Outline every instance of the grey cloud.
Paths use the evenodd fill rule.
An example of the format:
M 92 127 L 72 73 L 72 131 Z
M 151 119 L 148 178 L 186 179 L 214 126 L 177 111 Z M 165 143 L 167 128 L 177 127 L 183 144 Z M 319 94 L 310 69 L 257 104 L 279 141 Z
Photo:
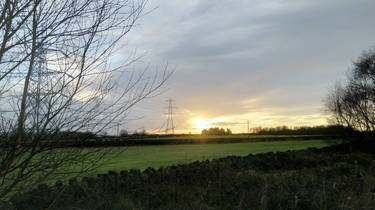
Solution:
M 235 52 L 256 50 L 271 45 L 270 57 L 275 54 L 281 59 L 289 58 L 295 56 L 299 57 L 309 55 L 329 48 L 343 37 L 352 36 L 352 31 L 356 31 L 364 30 L 363 25 L 369 25 L 374 16 L 371 9 L 375 6 L 373 1 L 363 1 L 359 2 L 347 1 L 341 1 L 335 5 L 315 4 L 313 8 L 306 8 L 303 10 L 289 10 L 285 8 L 286 12 L 281 9 L 273 14 L 269 14 L 259 17 L 251 13 L 251 5 L 240 7 L 236 7 L 232 10 L 225 9 L 217 10 L 212 9 L 210 12 L 216 12 L 210 16 L 206 15 L 197 16 L 201 19 L 192 17 L 190 25 L 193 25 L 190 30 L 179 37 L 170 37 L 177 40 L 176 45 L 169 49 L 165 53 L 165 57 L 172 59 L 190 59 L 196 57 L 206 57 L 228 54 Z M 231 2 L 222 2 L 223 5 L 235 5 Z M 279 53 L 280 50 L 288 50 L 288 53 Z M 374 32 L 375 28 L 369 27 L 368 30 Z M 229 14 L 227 19 L 220 18 Z M 366 3 L 368 7 L 363 7 Z
M 361 52 L 374 44 L 375 29 L 373 26 L 375 1 L 371 0 L 320 0 L 314 1 L 308 0 L 240 1 L 190 1 L 186 3 L 162 0 L 157 3 L 161 5 L 150 18 L 144 17 L 143 30 L 137 30 L 137 48 L 143 50 L 152 52 L 149 59 L 153 62 L 168 62 L 177 69 L 174 75 L 168 83 L 170 90 L 166 95 L 175 98 L 179 105 L 192 111 L 212 116 L 226 114 L 239 114 L 255 110 L 236 102 L 261 96 L 277 88 L 281 92 L 258 103 L 258 107 L 292 109 L 296 107 L 306 107 L 306 110 L 291 111 L 290 114 L 319 112 L 314 107 L 321 102 L 329 86 L 339 78 L 344 76 L 351 63 Z M 162 105 L 165 98 L 159 100 Z

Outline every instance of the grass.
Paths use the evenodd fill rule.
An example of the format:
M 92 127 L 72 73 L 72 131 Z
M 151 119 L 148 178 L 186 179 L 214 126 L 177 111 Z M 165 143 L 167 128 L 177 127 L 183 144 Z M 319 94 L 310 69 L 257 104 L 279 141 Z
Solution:
M 31 191 L 14 195 L 9 202 L 19 209 L 118 209 L 308 209 L 374 209 L 375 203 L 375 184 L 374 155 L 360 152 L 361 145 L 351 143 L 321 150 L 317 149 L 253 155 L 243 157 L 231 156 L 210 161 L 195 162 L 190 164 L 163 168 L 156 170 L 148 169 L 141 173 L 138 169 L 119 173 L 111 172 L 80 180 L 71 180 L 67 183 L 52 186 L 42 185 Z M 263 144 L 197 145 L 199 149 L 188 146 L 175 146 L 178 150 L 173 155 L 179 155 L 178 151 L 193 150 L 198 153 L 216 150 L 218 153 L 229 150 L 225 146 L 230 146 L 230 150 L 248 152 L 250 148 L 254 148 L 253 153 L 268 151 L 277 151 L 289 149 L 297 149 L 308 146 L 320 147 L 329 143 L 325 141 L 306 141 L 301 144 L 292 142 L 278 145 L 279 141 Z M 157 154 L 154 147 L 142 147 L 141 151 Z M 366 144 L 365 147 L 372 147 L 374 144 Z M 174 147 L 166 146 L 161 148 L 167 149 Z M 354 152 L 349 152 L 348 148 L 352 148 Z
M 231 155 L 242 156 L 259 153 L 274 152 L 303 149 L 311 147 L 319 148 L 333 144 L 323 140 L 307 140 L 305 141 L 287 141 L 265 142 L 244 143 L 226 144 L 204 144 L 182 145 L 150 146 L 135 146 L 126 148 L 122 147 L 113 147 L 112 151 L 115 155 L 110 154 L 106 156 L 102 164 L 102 166 L 97 169 L 96 173 L 106 173 L 110 170 L 115 171 L 128 170 L 133 168 L 143 170 L 149 167 L 157 168 L 166 166 L 191 162 L 198 160 L 210 160 L 215 158 L 219 158 Z M 125 151 L 119 155 L 115 153 L 121 150 Z
M 194 144 L 162 145 L 139 146 L 121 147 L 105 147 L 105 151 L 109 152 L 104 158 L 97 169 L 83 174 L 80 174 L 79 177 L 86 176 L 96 176 L 96 174 L 103 174 L 109 171 L 118 171 L 133 169 L 138 169 L 143 170 L 149 167 L 157 169 L 162 167 L 193 162 L 199 160 L 199 161 L 225 157 L 230 155 L 239 156 L 245 156 L 251 154 L 292 150 L 298 150 L 311 147 L 320 148 L 331 144 L 338 141 L 336 140 L 300 140 L 298 141 L 274 141 L 260 142 L 238 143 L 214 144 Z M 80 165 L 73 164 L 60 169 L 62 173 L 51 176 L 44 182 L 48 184 L 53 184 L 58 180 L 67 181 L 69 178 L 77 176 L 77 174 L 65 174 L 65 171 L 76 170 L 80 170 Z M 87 148 L 87 150 L 91 150 L 94 148 Z

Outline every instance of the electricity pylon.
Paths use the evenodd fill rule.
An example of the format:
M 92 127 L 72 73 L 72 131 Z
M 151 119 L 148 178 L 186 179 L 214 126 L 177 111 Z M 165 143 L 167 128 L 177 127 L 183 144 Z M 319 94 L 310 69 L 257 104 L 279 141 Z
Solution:
M 173 105 L 174 100 L 170 99 L 168 101 L 167 99 L 168 105 L 168 112 L 166 113 L 167 117 L 166 125 L 165 134 L 174 134 L 174 130 L 175 128 L 173 120 L 173 115 L 175 114 L 173 110 L 176 108 Z

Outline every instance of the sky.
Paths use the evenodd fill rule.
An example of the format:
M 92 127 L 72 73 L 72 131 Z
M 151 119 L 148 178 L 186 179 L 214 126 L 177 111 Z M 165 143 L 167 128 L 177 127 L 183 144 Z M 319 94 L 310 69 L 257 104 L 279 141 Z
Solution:
M 160 69 L 167 65 L 174 72 L 157 96 L 143 101 L 132 109 L 127 121 L 120 126 L 131 132 L 143 129 L 149 132 L 165 132 L 168 99 L 173 99 L 173 120 L 176 133 L 200 133 L 201 129 L 215 126 L 229 128 L 235 133 L 247 132 L 247 120 L 250 127 L 303 126 L 326 125 L 328 116 L 324 109 L 324 98 L 337 81 L 344 81 L 353 62 L 360 56 L 362 51 L 373 47 L 375 43 L 374 11 L 375 4 L 374 0 L 248 0 L 193 0 L 189 1 L 173 0 L 150 0 L 145 9 L 148 13 L 137 22 L 137 24 L 123 41 L 124 47 L 119 50 L 116 59 L 122 59 L 134 51 L 141 57 L 134 65 L 140 70 L 148 66 L 153 70 Z

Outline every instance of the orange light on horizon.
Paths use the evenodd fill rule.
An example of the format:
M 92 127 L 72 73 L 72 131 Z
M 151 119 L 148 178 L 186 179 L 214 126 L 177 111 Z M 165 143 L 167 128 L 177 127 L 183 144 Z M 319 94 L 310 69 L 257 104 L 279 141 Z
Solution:
M 211 128 L 212 127 L 212 123 L 225 122 L 225 120 L 223 119 L 207 119 L 201 118 L 197 118 L 195 119 L 194 120 L 194 124 L 196 129 L 200 131 L 204 130 L 205 129 Z
M 201 131 L 201 130 L 205 129 L 210 128 L 210 124 L 207 121 L 207 120 L 199 118 L 197 119 L 195 119 L 194 122 L 195 128 Z

